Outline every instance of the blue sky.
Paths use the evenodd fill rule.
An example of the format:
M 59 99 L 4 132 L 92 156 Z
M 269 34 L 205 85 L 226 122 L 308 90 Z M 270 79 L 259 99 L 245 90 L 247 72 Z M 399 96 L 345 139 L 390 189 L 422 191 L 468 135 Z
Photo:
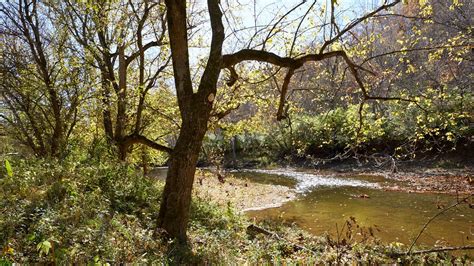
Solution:
M 227 38 L 224 44 L 224 53 L 230 53 L 247 47 L 249 41 L 259 28 L 264 28 L 268 31 L 281 16 L 303 1 L 301 0 L 287 0 L 283 1 L 271 0 L 220 0 L 225 11 L 224 20 Z M 329 22 L 329 14 L 330 0 L 317 0 L 311 11 L 305 19 L 300 29 L 301 35 L 297 40 L 297 44 L 300 44 L 300 48 L 318 44 L 322 42 L 324 34 L 328 35 L 329 27 L 324 30 L 313 25 L 322 25 L 324 21 Z M 309 0 L 302 5 L 288 16 L 279 26 L 284 25 L 284 27 L 279 27 L 279 32 L 270 45 L 265 47 L 268 50 L 285 56 L 283 47 L 289 47 L 288 43 L 292 41 L 295 30 L 299 23 L 300 19 L 306 12 L 313 3 L 313 1 Z M 338 0 L 338 4 L 336 7 L 336 17 L 338 23 L 341 29 L 352 20 L 377 7 L 381 4 L 382 0 Z M 202 17 L 198 17 L 196 20 L 201 22 L 195 30 L 198 30 L 197 37 L 201 38 L 201 44 L 204 46 L 190 48 L 190 60 L 193 65 L 197 63 L 201 59 L 206 58 L 210 41 L 210 30 L 207 12 L 204 12 Z M 196 9 L 202 8 L 205 9 L 205 2 L 198 1 Z M 264 39 L 267 33 L 260 34 L 260 39 Z M 257 44 L 262 42 L 257 39 L 252 44 Z M 235 30 L 239 33 L 232 34 Z M 259 49 L 262 47 L 254 47 Z
M 221 0 L 222 6 L 226 9 L 224 21 L 228 38 L 225 43 L 225 52 L 230 52 L 244 48 L 249 43 L 244 43 L 253 37 L 258 27 L 270 29 L 277 19 L 303 1 L 301 0 L 287 0 L 283 1 L 271 0 Z M 323 33 L 328 34 L 328 27 L 324 30 L 311 29 L 310 27 L 316 25 L 320 25 L 329 20 L 329 9 L 331 0 L 317 0 L 310 14 L 305 18 L 304 22 L 301 26 L 300 31 L 305 33 L 297 40 L 301 42 L 306 42 L 310 41 L 315 43 L 322 40 Z M 336 7 L 336 17 L 338 23 L 341 29 L 352 20 L 377 7 L 383 0 L 338 0 L 338 4 Z M 279 26 L 285 26 L 280 28 L 280 32 L 273 40 L 285 42 L 284 38 L 290 38 L 293 34 L 301 18 L 312 4 L 314 2 L 309 0 L 302 5 L 288 16 Z M 204 46 L 210 41 L 210 30 L 207 16 L 204 12 L 205 15 L 199 18 L 201 22 L 197 36 L 202 38 Z M 205 8 L 205 2 L 197 1 L 199 8 Z M 192 51 L 194 55 L 206 52 L 204 47 L 204 51 Z M 191 49 L 194 50 L 202 50 L 203 48 Z M 261 39 L 267 35 L 263 33 Z M 307 40 L 308 36 L 314 40 Z M 232 34 L 235 30 L 239 33 Z M 256 39 L 255 44 L 259 44 Z M 279 44 L 273 44 L 278 47 Z M 257 24 L 257 28 L 253 27 Z

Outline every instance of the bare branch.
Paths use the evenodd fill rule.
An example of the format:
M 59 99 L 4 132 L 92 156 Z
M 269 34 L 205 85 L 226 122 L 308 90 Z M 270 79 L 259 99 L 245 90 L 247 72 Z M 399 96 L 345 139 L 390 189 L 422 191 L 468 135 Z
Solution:
M 295 6 L 282 16 L 281 17 L 273 26 L 268 33 L 266 37 L 263 42 L 262 50 L 265 50 L 265 45 L 267 41 L 271 38 L 273 32 L 279 23 L 290 14 L 295 10 L 306 2 L 306 0 L 304 0 Z
M 402 1 L 400 0 L 395 0 L 394 2 L 387 4 L 386 3 L 382 5 L 376 9 L 357 19 L 353 21 L 349 24 L 336 35 L 332 38 L 324 43 L 320 49 L 320 53 L 322 53 L 328 46 L 336 41 L 346 33 L 358 25 L 362 22 L 372 17 L 376 14 L 382 11 L 390 8 L 396 5 Z
M 460 200 L 458 200 L 453 204 L 443 209 L 435 215 L 428 220 L 424 225 L 416 237 L 411 244 L 406 254 L 412 254 L 411 252 L 414 246 L 419 238 L 425 230 L 430 223 L 439 216 L 446 212 L 447 211 L 463 203 L 466 203 L 468 199 L 474 196 L 474 194 L 472 194 Z

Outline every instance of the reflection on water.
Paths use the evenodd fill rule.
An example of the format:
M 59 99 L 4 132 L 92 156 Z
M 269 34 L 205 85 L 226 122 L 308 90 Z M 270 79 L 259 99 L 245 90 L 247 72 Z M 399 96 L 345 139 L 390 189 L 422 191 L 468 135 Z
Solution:
M 282 207 L 247 212 L 248 216 L 260 219 L 275 219 L 293 222 L 310 232 L 319 235 L 325 232 L 336 233 L 336 223 L 340 227 L 351 216 L 355 217 L 359 225 L 376 228 L 381 231 L 375 233 L 383 242 L 396 242 L 409 243 L 413 239 L 428 219 L 439 212 L 438 206 L 447 206 L 456 201 L 456 196 L 433 194 L 422 194 L 387 191 L 382 190 L 380 184 L 393 181 L 367 176 L 350 178 L 322 177 L 307 172 L 271 170 L 273 171 L 258 171 L 260 183 L 267 176 L 266 181 L 276 179 L 289 179 L 297 182 L 293 186 L 301 193 L 298 199 L 285 203 Z M 418 242 L 420 244 L 432 245 L 436 244 L 445 245 L 474 245 L 474 211 L 465 205 L 446 212 L 431 223 Z M 238 175 L 251 179 L 254 173 L 247 171 Z M 359 195 L 366 195 L 370 198 L 360 198 Z

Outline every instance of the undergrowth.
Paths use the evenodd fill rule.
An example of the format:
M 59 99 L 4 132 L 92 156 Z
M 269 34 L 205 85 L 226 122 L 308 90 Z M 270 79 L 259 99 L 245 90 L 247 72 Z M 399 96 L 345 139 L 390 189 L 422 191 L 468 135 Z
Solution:
M 383 245 L 371 236 L 363 241 L 355 241 L 352 237 L 356 232 L 345 232 L 343 238 L 336 240 L 330 236 L 322 237 L 311 236 L 292 225 L 268 222 L 258 225 L 271 231 L 274 235 L 252 234 L 247 229 L 250 223 L 242 214 L 238 214 L 232 207 L 223 208 L 213 204 L 207 199 L 197 198 L 193 200 L 189 233 L 189 244 L 186 248 L 160 236 L 156 223 L 163 185 L 161 181 L 145 177 L 129 165 L 113 163 L 92 164 L 75 162 L 61 162 L 28 159 L 9 162 L 8 170 L 2 169 L 0 179 L 0 265 L 9 265 L 13 263 L 59 263 L 64 264 L 77 263 L 84 264 L 153 263 L 218 264 L 269 263 L 273 264 L 298 261 L 306 263 L 348 263 L 354 261 L 374 263 L 440 263 L 465 262 L 466 258 L 456 258 L 444 253 L 400 258 L 393 258 L 386 254 L 401 252 L 407 248 L 400 244 Z M 350 221 L 352 230 L 357 227 Z

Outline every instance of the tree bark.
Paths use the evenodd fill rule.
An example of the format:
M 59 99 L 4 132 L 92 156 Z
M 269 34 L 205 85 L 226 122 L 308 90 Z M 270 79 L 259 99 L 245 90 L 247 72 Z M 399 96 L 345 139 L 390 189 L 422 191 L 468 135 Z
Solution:
M 119 52 L 119 91 L 117 94 L 117 117 L 115 133 L 115 141 L 117 142 L 119 149 L 119 160 L 125 161 L 127 154 L 127 148 L 123 140 L 124 136 L 124 131 L 126 120 L 126 114 L 127 104 L 126 100 L 127 92 L 127 68 L 125 58 L 125 44 L 123 44 L 118 48 Z
M 195 123 L 192 127 L 188 126 L 182 128 L 176 145 L 170 159 L 169 167 L 158 219 L 160 228 L 164 229 L 171 237 L 178 239 L 179 242 L 186 243 L 187 238 L 186 233 L 188 223 L 191 200 L 191 196 L 198 157 L 201 148 L 202 140 L 207 129 L 207 124 L 204 120 L 203 123 Z
M 191 101 L 193 97 L 193 90 L 190 73 L 186 21 L 186 1 L 182 0 L 178 1 L 170 0 L 166 0 L 167 12 L 167 21 L 168 25 L 172 59 L 175 84 L 179 107 L 182 119 L 182 125 L 178 139 L 173 152 L 170 157 L 169 168 L 167 176 L 158 218 L 158 226 L 165 230 L 170 236 L 176 238 L 182 243 L 186 243 L 186 231 L 189 218 L 189 209 L 191 201 L 191 193 L 197 159 L 200 147 L 200 142 L 195 140 L 197 136 L 193 131 L 193 114 L 191 111 Z M 194 124 L 197 128 L 202 126 Z
M 102 113 L 103 117 L 103 124 L 105 133 L 107 140 L 108 143 L 112 143 L 114 136 L 112 117 L 111 113 L 110 98 L 110 86 L 109 81 L 105 72 L 105 68 L 104 66 L 102 70 L 101 68 L 101 77 L 102 95 L 102 99 L 103 109 Z M 105 58 L 104 61 L 105 63 Z
M 186 15 L 186 0 L 166 0 L 168 25 L 175 84 L 180 112 L 182 119 L 182 124 L 179 137 L 170 157 L 170 163 L 161 205 L 158 224 L 163 229 L 172 237 L 185 244 L 187 239 L 186 233 L 189 217 L 192 191 L 196 166 L 203 139 L 207 130 L 207 126 L 216 92 L 217 83 L 222 64 L 222 46 L 224 39 L 224 29 L 222 23 L 222 14 L 220 10 L 218 0 L 207 0 L 212 30 L 211 47 L 207 64 L 200 81 L 198 89 L 194 94 L 190 75 Z

